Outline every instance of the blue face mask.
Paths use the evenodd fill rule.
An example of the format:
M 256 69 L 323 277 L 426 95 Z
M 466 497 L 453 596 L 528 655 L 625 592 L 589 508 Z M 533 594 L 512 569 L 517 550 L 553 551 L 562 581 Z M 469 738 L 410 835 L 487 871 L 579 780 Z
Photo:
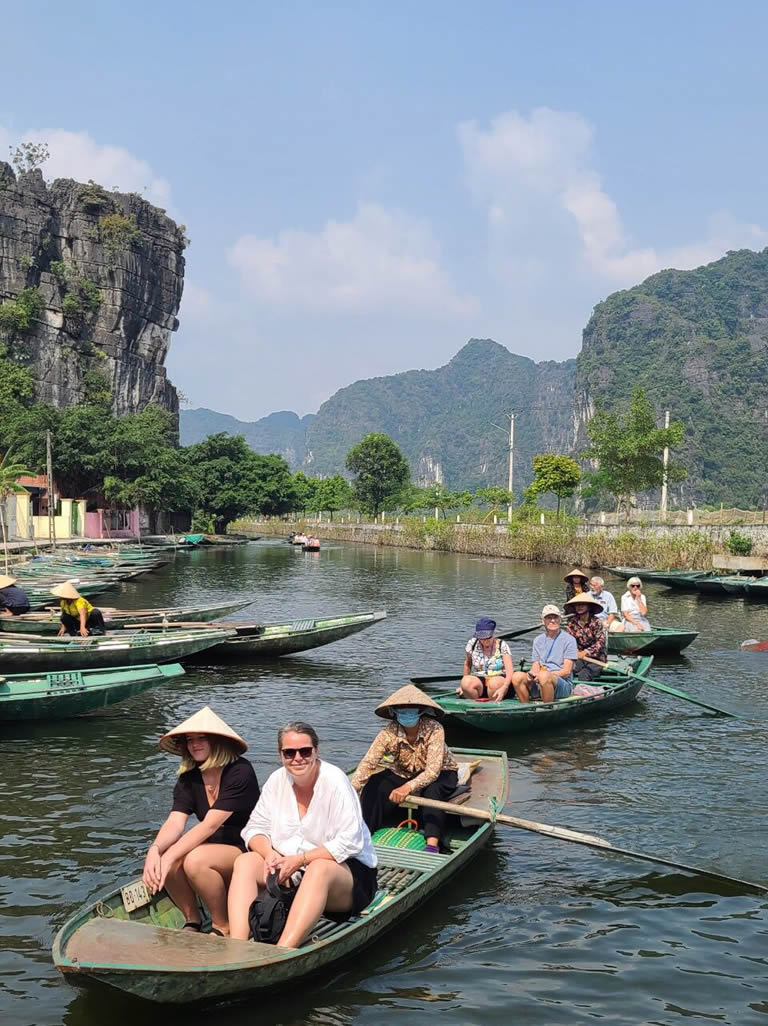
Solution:
M 404 707 L 395 709 L 395 717 L 398 723 L 405 728 L 413 727 L 417 725 L 420 717 L 420 710 L 416 707 Z

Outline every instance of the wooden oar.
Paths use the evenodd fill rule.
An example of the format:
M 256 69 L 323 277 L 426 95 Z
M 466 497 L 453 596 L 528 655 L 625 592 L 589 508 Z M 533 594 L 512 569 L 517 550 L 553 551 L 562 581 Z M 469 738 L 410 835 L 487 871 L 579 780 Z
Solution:
M 669 859 L 617 847 L 601 837 L 543 823 L 523 819 L 503 814 L 496 814 L 495 821 L 521 829 L 594 848 L 678 869 L 713 879 L 730 883 L 762 893 L 768 892 L 768 886 L 758 884 L 697 867 L 679 863 Z M 412 795 L 408 795 L 403 804 L 407 806 L 412 805 L 438 809 L 451 814 L 493 822 L 494 818 L 489 811 Z
M 721 715 L 736 718 L 741 718 L 735 713 L 702 701 L 683 691 L 653 680 L 642 674 L 634 674 L 631 664 L 617 662 L 612 664 L 586 657 L 583 661 L 605 668 L 622 668 L 629 675 L 635 677 L 654 689 L 689 702 Z
M 510 640 L 521 636 L 543 627 L 542 623 L 538 622 L 532 626 L 525 628 L 508 631 L 497 631 L 496 636 L 501 640 Z

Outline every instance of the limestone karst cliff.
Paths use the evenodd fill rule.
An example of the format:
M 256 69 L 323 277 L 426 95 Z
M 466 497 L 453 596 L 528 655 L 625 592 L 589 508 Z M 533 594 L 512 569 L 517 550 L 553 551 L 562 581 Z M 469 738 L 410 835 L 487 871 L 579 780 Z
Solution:
M 95 378 L 109 384 L 115 413 L 136 412 L 152 402 L 177 413 L 178 397 L 164 370 L 171 334 L 178 326 L 177 316 L 183 288 L 185 231 L 162 211 L 135 194 L 109 192 L 99 186 L 62 179 L 46 184 L 39 170 L 15 175 L 10 165 L 0 162 L 0 340 L 8 355 L 29 367 L 35 378 L 38 399 L 60 406 L 78 404 Z

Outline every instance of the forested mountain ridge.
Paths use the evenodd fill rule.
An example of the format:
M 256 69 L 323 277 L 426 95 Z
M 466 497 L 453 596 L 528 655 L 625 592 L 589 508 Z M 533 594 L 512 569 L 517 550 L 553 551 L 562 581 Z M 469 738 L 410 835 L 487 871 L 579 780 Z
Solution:
M 576 404 L 577 444 L 586 441 L 585 418 L 597 402 L 610 406 L 627 399 L 636 385 L 643 387 L 661 418 L 665 409 L 685 426 L 685 439 L 676 458 L 685 465 L 689 477 L 676 489 L 681 501 L 743 507 L 763 507 L 768 499 L 767 449 L 768 445 L 768 251 L 740 250 L 708 265 L 690 271 L 664 270 L 627 291 L 614 293 L 596 307 L 586 327 L 578 363 Z
M 538 452 L 553 451 L 578 456 L 587 446 L 586 424 L 597 403 L 609 406 L 627 404 L 636 385 L 645 388 L 661 424 L 665 408 L 686 427 L 683 445 L 674 457 L 686 467 L 688 478 L 674 489 L 673 498 L 680 503 L 759 507 L 768 503 L 768 249 L 761 252 L 743 250 L 691 271 L 665 270 L 632 288 L 615 293 L 596 306 L 583 334 L 583 347 L 576 361 L 535 363 L 488 339 L 471 339 L 445 366 L 359 381 L 339 390 L 322 405 L 315 418 L 280 412 L 250 425 L 207 411 L 186 411 L 181 414 L 182 439 L 191 442 L 191 418 L 198 417 L 196 430 L 242 432 L 257 451 L 280 451 L 296 469 L 323 476 L 343 471 L 346 452 L 368 432 L 385 432 L 400 445 L 418 482 L 442 481 L 451 489 L 506 484 L 508 411 L 516 411 L 515 492 L 531 480 L 531 460 Z
M 507 484 L 507 412 L 515 410 L 516 490 L 530 481 L 532 455 L 548 449 L 569 450 L 572 444 L 573 426 L 571 403 L 575 385 L 575 361 L 537 363 L 515 354 L 490 339 L 471 339 L 445 366 L 432 370 L 414 370 L 395 375 L 360 381 L 340 390 L 322 405 L 308 431 L 306 465 L 309 473 L 330 474 L 342 468 L 347 450 L 369 431 L 383 431 L 396 441 L 410 462 L 414 478 L 423 484 L 441 479 L 449 488 Z
M 307 429 L 316 415 L 308 414 L 301 418 L 292 411 L 275 412 L 254 422 L 244 422 L 229 415 L 203 408 L 188 410 L 181 409 L 179 420 L 181 444 L 188 445 L 200 442 L 209 435 L 224 432 L 233 435 L 242 435 L 252 449 L 263 454 L 276 453 L 283 456 L 294 471 L 302 465 L 305 458 Z

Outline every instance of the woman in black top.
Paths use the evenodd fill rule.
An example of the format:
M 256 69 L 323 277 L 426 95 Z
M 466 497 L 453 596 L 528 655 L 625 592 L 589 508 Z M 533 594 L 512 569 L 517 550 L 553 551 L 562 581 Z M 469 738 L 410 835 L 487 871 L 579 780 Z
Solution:
M 184 929 L 200 932 L 201 926 L 200 898 L 210 913 L 213 933 L 228 936 L 227 892 L 235 859 L 246 849 L 240 835 L 259 797 L 259 786 L 252 765 L 240 756 L 247 750 L 247 743 L 207 706 L 159 739 L 160 747 L 182 758 L 178 779 L 174 788 L 172 809 L 146 854 L 143 881 L 152 894 L 164 888 L 185 916 Z M 200 822 L 185 833 L 189 814 L 194 814 Z

